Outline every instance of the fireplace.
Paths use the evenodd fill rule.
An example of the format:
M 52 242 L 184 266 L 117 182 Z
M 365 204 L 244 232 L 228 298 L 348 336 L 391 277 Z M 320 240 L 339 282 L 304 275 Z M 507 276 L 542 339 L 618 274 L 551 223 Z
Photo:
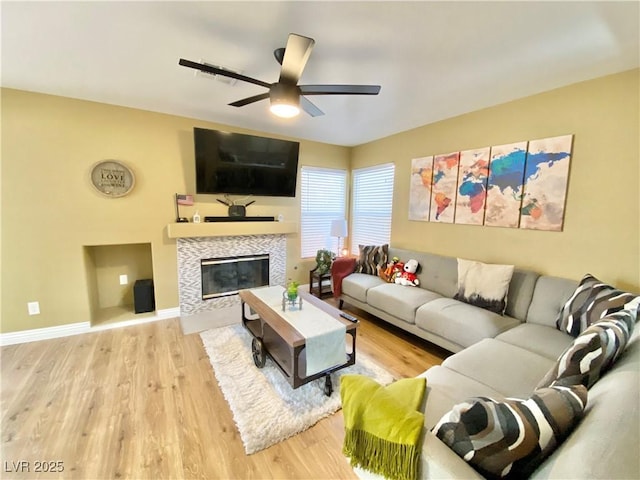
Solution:
M 200 260 L 201 270 L 202 299 L 205 300 L 238 294 L 239 290 L 269 285 L 269 254 L 251 255 L 211 258 Z
M 260 263 L 268 263 L 268 268 L 263 266 L 262 275 L 266 275 L 267 279 L 263 285 L 286 285 L 286 236 L 282 234 L 265 234 L 263 235 L 243 235 L 210 237 L 178 238 L 177 243 L 180 314 L 183 319 L 195 315 L 209 315 L 214 312 L 217 318 L 230 308 L 234 317 L 240 318 L 240 300 L 238 295 L 232 294 L 232 289 L 220 295 L 203 299 L 203 293 L 209 290 L 203 286 L 202 263 L 212 259 L 243 259 L 251 257 L 257 258 L 265 256 L 269 259 Z M 246 288 L 242 286 L 234 289 Z

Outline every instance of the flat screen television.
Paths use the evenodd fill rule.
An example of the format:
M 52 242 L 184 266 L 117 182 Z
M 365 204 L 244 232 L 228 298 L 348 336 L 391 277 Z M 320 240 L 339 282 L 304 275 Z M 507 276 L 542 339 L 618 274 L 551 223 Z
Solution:
M 299 148 L 299 142 L 199 128 L 194 128 L 194 140 L 196 171 L 196 194 L 228 194 L 291 197 L 295 197 Z

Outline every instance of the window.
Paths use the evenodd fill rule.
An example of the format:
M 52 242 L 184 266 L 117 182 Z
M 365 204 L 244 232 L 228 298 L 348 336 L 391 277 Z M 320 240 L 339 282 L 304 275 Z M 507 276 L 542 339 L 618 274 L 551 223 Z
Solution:
M 346 218 L 346 184 L 347 172 L 342 170 L 303 166 L 301 170 L 301 257 L 315 257 L 318 250 L 326 248 L 336 253 L 338 246 L 338 239 L 330 236 L 331 221 Z
M 353 170 L 353 196 L 351 240 L 351 253 L 358 255 L 359 251 L 358 245 L 381 245 L 390 242 L 394 177 L 395 165 L 390 163 L 372 167 Z

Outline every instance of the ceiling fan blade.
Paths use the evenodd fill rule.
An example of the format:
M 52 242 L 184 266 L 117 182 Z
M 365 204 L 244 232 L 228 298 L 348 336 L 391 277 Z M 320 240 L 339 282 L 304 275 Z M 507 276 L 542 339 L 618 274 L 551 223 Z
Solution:
M 377 95 L 381 88 L 379 85 L 301 85 L 299 87 L 303 95 Z
M 289 36 L 282 61 L 282 66 L 279 81 L 284 83 L 297 84 L 305 67 L 315 42 L 314 39 L 291 33 Z
M 303 96 L 300 96 L 300 107 L 308 114 L 312 117 L 321 116 L 325 114 L 314 104 Z
M 179 65 L 198 70 L 208 73 L 232 78 L 268 88 L 270 88 L 271 84 L 240 74 L 226 70 L 221 69 L 208 65 L 190 61 L 181 58 L 179 61 Z
M 237 107 L 241 107 L 249 104 L 269 98 L 270 94 L 271 93 L 267 92 L 262 94 L 261 94 L 239 100 L 229 104 L 231 106 Z

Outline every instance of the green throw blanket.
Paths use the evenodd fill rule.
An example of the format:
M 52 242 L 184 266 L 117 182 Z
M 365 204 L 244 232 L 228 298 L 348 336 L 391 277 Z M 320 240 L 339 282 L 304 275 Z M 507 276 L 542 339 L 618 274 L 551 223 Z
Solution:
M 367 377 L 360 375 L 342 375 L 340 389 L 345 428 L 345 436 L 343 453 L 350 458 L 351 464 L 392 479 L 403 480 L 416 480 L 418 475 L 421 446 L 420 442 L 424 420 L 424 415 L 419 411 L 426 387 L 426 379 L 422 378 L 401 379 L 385 387 Z

